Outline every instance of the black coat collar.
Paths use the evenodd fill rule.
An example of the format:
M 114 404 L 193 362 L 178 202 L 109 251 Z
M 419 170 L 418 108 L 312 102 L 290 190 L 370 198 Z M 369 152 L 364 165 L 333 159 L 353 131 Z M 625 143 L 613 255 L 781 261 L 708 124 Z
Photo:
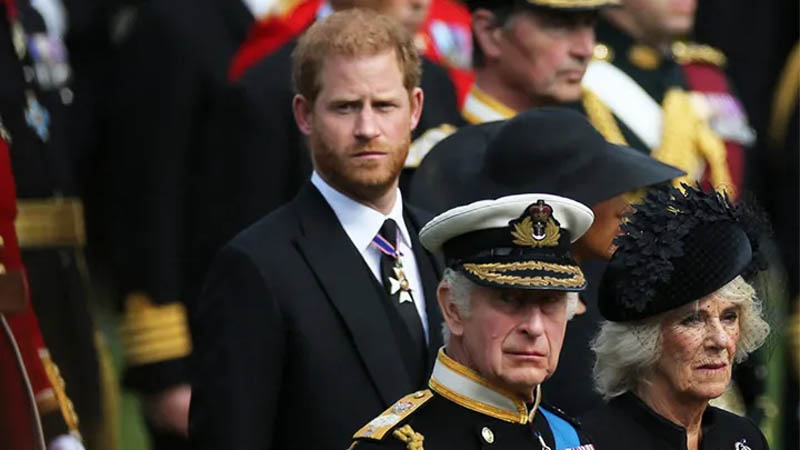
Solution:
M 685 428 L 665 418 L 653 410 L 633 393 L 628 392 L 610 402 L 624 410 L 645 429 L 649 430 L 663 441 L 669 444 L 671 448 L 681 449 L 686 447 L 687 437 Z M 702 416 L 702 435 L 700 448 L 717 448 L 713 443 L 718 442 L 720 427 L 716 426 L 720 410 L 709 405 Z

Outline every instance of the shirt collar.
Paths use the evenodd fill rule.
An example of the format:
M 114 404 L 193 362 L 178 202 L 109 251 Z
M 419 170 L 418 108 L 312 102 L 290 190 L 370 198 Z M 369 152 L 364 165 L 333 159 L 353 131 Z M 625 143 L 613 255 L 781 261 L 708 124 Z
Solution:
M 274 10 L 279 9 L 281 7 L 276 0 L 242 0 L 244 4 L 253 16 L 254 18 L 258 19 L 266 17 Z
M 389 214 L 385 216 L 377 210 L 356 201 L 348 197 L 329 185 L 315 170 L 311 178 L 311 182 L 319 191 L 333 210 L 348 236 L 359 251 L 364 252 L 369 246 L 386 219 L 391 218 L 397 223 L 399 232 L 398 237 L 408 248 L 412 248 L 410 235 L 403 217 L 403 207 L 402 194 L 398 188 L 397 197 L 395 204 Z
M 446 355 L 443 347 L 438 354 L 429 383 L 429 387 L 440 395 L 466 408 L 498 419 L 513 423 L 524 424 L 532 422 L 541 400 L 541 386 L 536 387 L 534 404 L 530 410 L 522 399 L 518 396 L 493 385 L 487 380 L 471 369 L 462 365 Z

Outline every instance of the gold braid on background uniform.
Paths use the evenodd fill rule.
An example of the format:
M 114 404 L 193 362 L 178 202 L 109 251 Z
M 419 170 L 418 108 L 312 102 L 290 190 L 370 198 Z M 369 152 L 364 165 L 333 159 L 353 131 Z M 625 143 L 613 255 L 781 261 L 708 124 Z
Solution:
M 619 145 L 628 145 L 611 111 L 602 101 L 598 96 L 589 90 L 584 88 L 582 94 L 582 103 L 588 119 L 597 130 L 608 142 Z
M 406 442 L 408 450 L 424 450 L 423 443 L 424 438 L 423 435 L 413 430 L 410 425 L 405 425 L 392 432 L 392 435 L 403 442 Z
M 704 159 L 708 165 L 712 184 L 716 190 L 725 189 L 731 198 L 735 198 L 736 194 L 727 163 L 727 155 L 724 143 L 711 129 L 708 123 L 699 118 L 692 105 L 690 94 L 682 89 L 670 89 L 665 95 L 662 107 L 663 113 L 663 127 L 661 144 L 650 152 L 652 157 L 685 171 L 687 175 L 673 180 L 673 185 L 679 188 L 682 182 L 693 186 L 696 181 L 691 174 L 696 167 L 699 159 Z M 612 112 L 593 92 L 583 89 L 582 104 L 590 121 L 606 140 L 614 144 L 628 145 Z

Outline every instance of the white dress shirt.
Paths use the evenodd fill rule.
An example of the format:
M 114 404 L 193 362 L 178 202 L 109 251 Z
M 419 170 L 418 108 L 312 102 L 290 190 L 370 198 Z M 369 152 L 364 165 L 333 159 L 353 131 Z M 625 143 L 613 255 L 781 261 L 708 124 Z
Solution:
M 389 214 L 385 216 L 380 212 L 356 201 L 339 192 L 328 184 L 314 171 L 311 178 L 311 182 L 320 192 L 332 209 L 353 244 L 360 253 L 362 257 L 377 280 L 382 283 L 380 263 L 382 253 L 372 242 L 373 238 L 377 235 L 385 220 L 391 218 L 398 224 L 397 247 L 405 274 L 410 284 L 415 306 L 420 317 L 427 342 L 429 335 L 424 293 L 418 266 L 413 253 L 410 235 L 403 217 L 403 205 L 401 192 L 397 189 L 397 196 L 395 204 Z

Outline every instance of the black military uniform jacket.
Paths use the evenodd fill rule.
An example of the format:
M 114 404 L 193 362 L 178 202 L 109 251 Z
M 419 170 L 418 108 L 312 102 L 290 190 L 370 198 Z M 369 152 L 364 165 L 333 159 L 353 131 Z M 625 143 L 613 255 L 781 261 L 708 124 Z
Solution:
M 227 198 L 221 198 L 219 192 L 225 181 L 214 178 L 222 149 L 204 146 L 210 106 L 216 93 L 224 89 L 228 64 L 254 19 L 241 0 L 155 0 L 138 6 L 131 29 L 120 44 L 109 119 L 108 186 L 113 195 L 107 195 L 108 232 L 114 237 L 112 244 L 118 286 L 125 298 L 126 310 L 121 334 L 128 368 L 125 375 L 126 386 L 151 394 L 188 381 L 186 357 L 192 349 L 184 306 L 196 298 L 213 256 L 244 224 L 226 235 L 217 232 L 225 222 Z
M 595 58 L 589 66 L 583 80 L 584 92 L 580 103 L 589 120 L 608 141 L 629 146 L 646 153 L 661 161 L 683 170 L 688 174 L 681 180 L 691 183 L 707 178 L 715 186 L 734 187 L 731 162 L 727 160 L 727 151 L 712 117 L 704 117 L 717 109 L 715 102 L 710 102 L 697 92 L 691 90 L 682 63 L 690 62 L 695 56 L 697 45 L 684 45 L 683 54 L 676 49 L 663 53 L 649 46 L 638 43 L 630 36 L 608 22 L 601 20 L 597 27 L 598 43 L 595 48 Z M 744 119 L 733 127 L 745 134 L 751 133 Z M 742 142 L 749 142 L 753 136 L 742 136 Z M 729 110 L 737 106 L 731 103 Z
M 309 181 L 290 203 L 268 215 L 228 243 L 215 260 L 193 318 L 192 329 L 195 340 L 193 393 L 190 414 L 190 436 L 193 449 L 255 450 L 260 449 L 346 449 L 354 430 L 405 393 L 422 387 L 408 372 L 401 356 L 404 342 L 411 342 L 397 312 L 321 193 Z M 440 271 L 432 256 L 425 252 L 415 235 L 426 219 L 411 207 L 404 205 L 404 214 L 424 290 L 430 335 L 425 380 L 442 340 L 438 330 L 443 320 L 435 299 Z
M 611 400 L 608 404 L 592 411 L 583 417 L 581 421 L 587 433 L 591 435 L 597 450 L 619 450 L 634 449 L 667 450 L 686 449 L 687 440 L 685 429 L 661 416 L 650 408 L 632 393 L 629 392 Z M 753 422 L 748 419 L 714 407 L 709 406 L 702 417 L 702 433 L 699 450 L 760 450 L 769 448 L 763 435 Z
M 441 449 L 528 449 L 559 450 L 571 448 L 593 449 L 592 444 L 578 429 L 579 425 L 555 408 L 540 406 L 541 393 L 538 387 L 534 405 L 530 408 L 517 397 L 494 387 L 475 372 L 448 357 L 442 348 L 439 353 L 429 384 L 430 389 L 407 395 L 355 433 L 351 450 L 388 449 L 436 450 Z M 566 428 L 573 431 L 573 442 L 569 441 L 561 430 Z
M 42 333 L 51 355 L 66 383 L 66 392 L 79 416 L 81 430 L 91 445 L 102 418 L 100 394 L 100 381 L 93 323 L 88 308 L 88 291 L 82 254 L 86 239 L 82 202 L 79 196 L 79 183 L 76 175 L 77 141 L 80 133 L 75 121 L 74 94 L 70 80 L 71 68 L 62 40 L 49 35 L 42 17 L 31 5 L 30 0 L 19 0 L 8 2 L 0 1 L 0 135 L 9 142 L 11 162 L 17 197 L 16 233 L 20 244 L 32 301 Z M 9 5 L 14 5 L 22 35 L 17 36 L 9 17 Z

